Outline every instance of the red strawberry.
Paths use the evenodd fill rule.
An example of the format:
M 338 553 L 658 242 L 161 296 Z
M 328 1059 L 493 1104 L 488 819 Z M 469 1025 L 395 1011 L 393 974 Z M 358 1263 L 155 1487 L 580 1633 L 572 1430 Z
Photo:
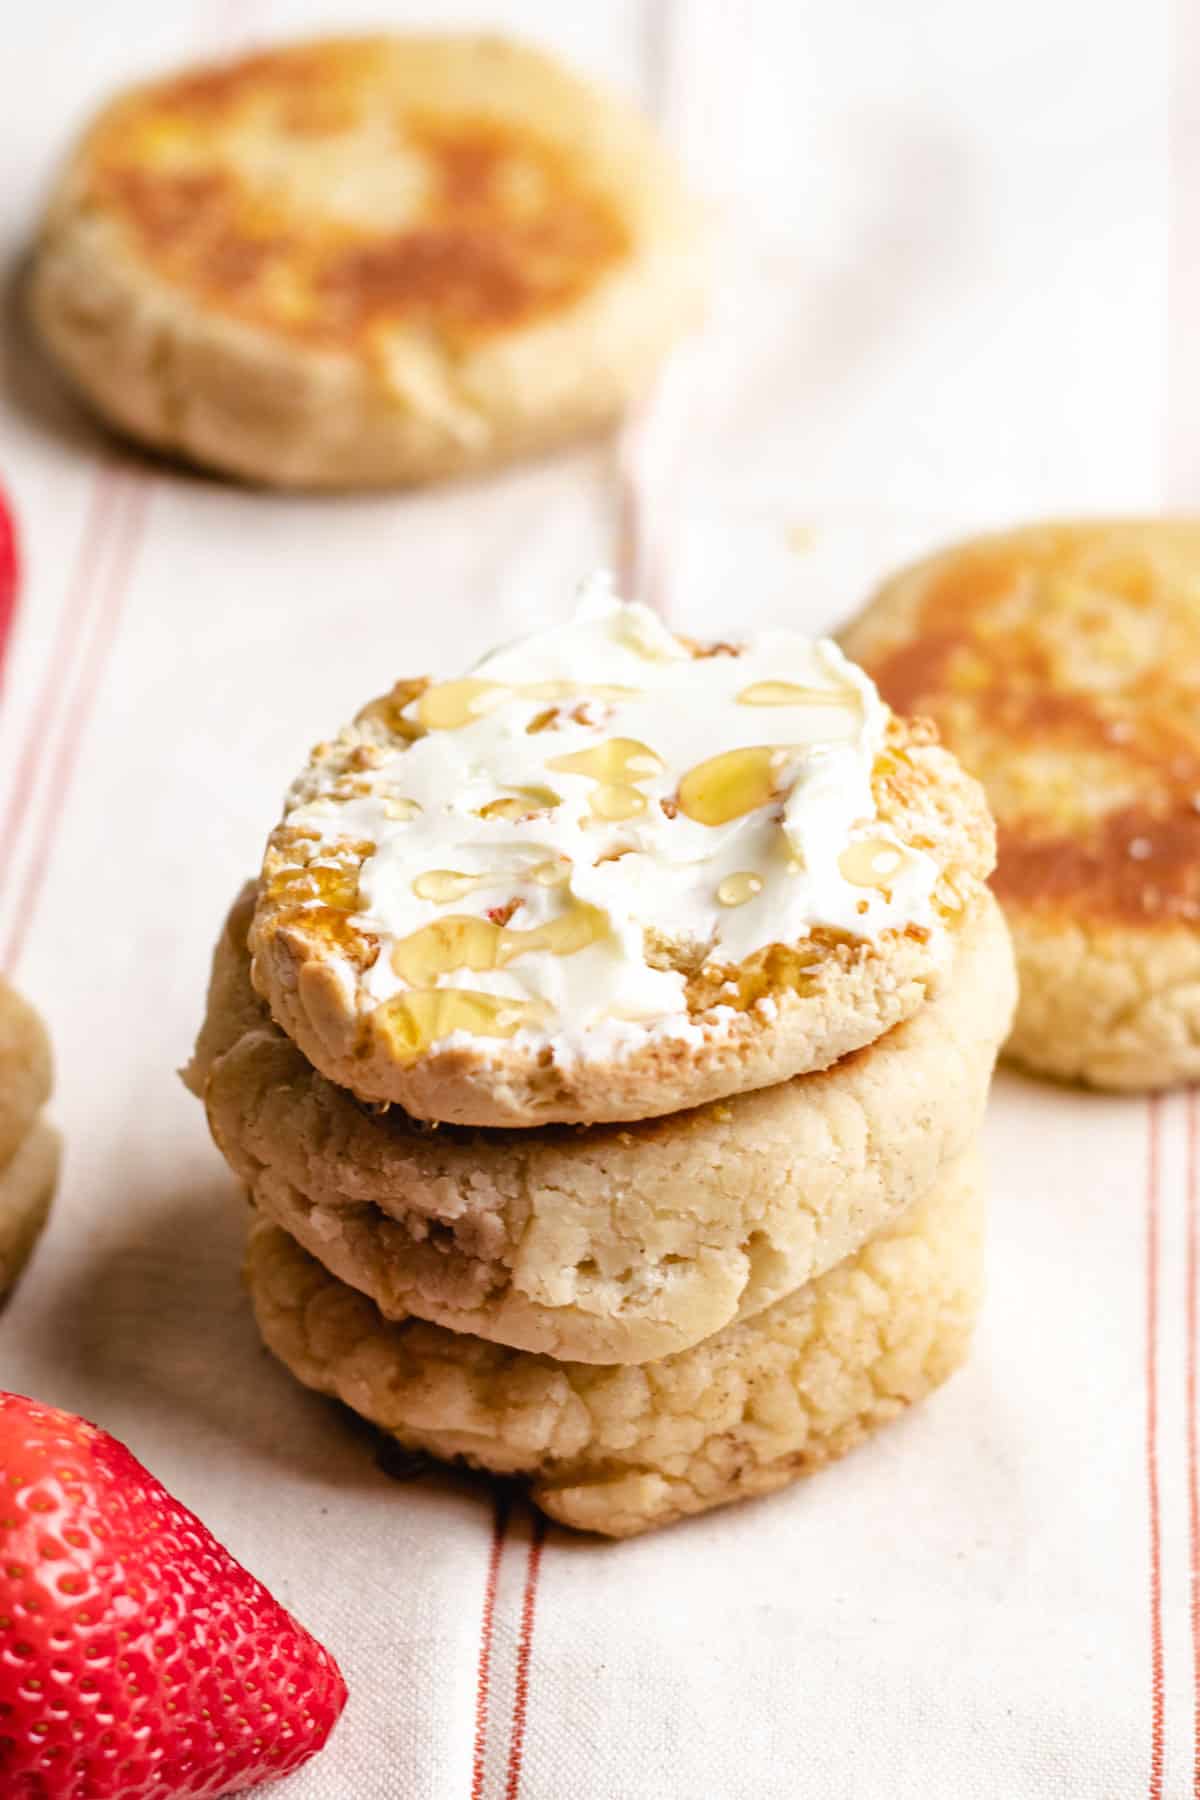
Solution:
M 0 1793 L 8 1800 L 209 1800 L 291 1772 L 321 1748 L 345 1704 L 346 1688 L 334 1660 L 114 1437 L 73 1415 L 0 1392 Z

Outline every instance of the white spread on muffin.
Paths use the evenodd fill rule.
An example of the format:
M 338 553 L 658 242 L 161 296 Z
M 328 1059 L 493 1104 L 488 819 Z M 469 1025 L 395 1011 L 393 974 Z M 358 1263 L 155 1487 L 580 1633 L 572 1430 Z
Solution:
M 936 862 L 880 824 L 870 784 L 890 716 L 871 681 L 829 641 L 773 630 L 740 645 L 695 646 L 680 640 L 647 608 L 618 601 L 605 577 L 590 582 L 572 619 L 491 653 L 467 677 L 428 685 L 398 707 L 405 736 L 375 753 L 351 795 L 317 764 L 291 794 L 287 822 L 329 845 L 350 839 L 373 845 L 360 870 L 358 922 L 380 940 L 380 952 L 364 979 L 371 1004 L 388 1002 L 397 1028 L 421 1050 L 454 1037 L 541 1035 L 566 1050 L 609 1052 L 648 1029 L 689 1032 L 684 967 L 737 965 L 771 944 L 796 944 L 818 927 L 873 941 L 885 930 L 935 926 Z

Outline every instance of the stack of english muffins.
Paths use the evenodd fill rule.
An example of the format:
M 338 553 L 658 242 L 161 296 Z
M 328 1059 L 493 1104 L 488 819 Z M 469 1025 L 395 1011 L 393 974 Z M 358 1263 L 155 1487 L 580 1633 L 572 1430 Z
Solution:
M 691 642 L 594 582 L 571 620 L 485 658 L 467 677 L 402 681 L 311 756 L 270 839 L 260 878 L 237 899 L 217 947 L 208 1010 L 187 1079 L 204 1098 L 214 1139 L 253 1201 L 248 1280 L 264 1341 L 303 1382 L 340 1399 L 407 1446 L 529 1480 L 536 1504 L 562 1523 L 619 1537 L 779 1486 L 842 1453 L 946 1378 L 964 1359 L 981 1294 L 982 1188 L 974 1141 L 1015 997 L 1009 937 L 987 886 L 995 840 L 981 792 L 926 727 L 891 715 L 868 679 L 831 644 L 780 631 L 744 644 Z

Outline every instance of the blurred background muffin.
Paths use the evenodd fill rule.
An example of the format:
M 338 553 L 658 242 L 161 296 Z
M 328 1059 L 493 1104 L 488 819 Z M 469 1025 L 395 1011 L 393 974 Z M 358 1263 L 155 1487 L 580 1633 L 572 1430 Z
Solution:
M 29 289 L 33 317 L 51 353 L 101 415 L 146 444 L 254 481 L 305 489 L 415 483 L 537 450 L 609 423 L 639 394 L 673 340 L 696 318 L 701 280 L 699 220 L 666 153 L 637 113 L 542 53 L 496 37 L 462 35 L 344 39 L 300 44 L 177 75 L 121 94 L 92 122 L 61 175 L 40 232 Z
M 1106 1088 L 1151 1089 L 1200 1078 L 1200 520 L 1123 521 L 1041 525 L 968 541 L 891 578 L 842 640 L 897 708 L 934 717 L 946 742 L 983 781 L 999 827 L 999 858 L 992 884 L 1006 910 L 1018 955 L 1021 996 L 1008 1054 L 1033 1070 Z

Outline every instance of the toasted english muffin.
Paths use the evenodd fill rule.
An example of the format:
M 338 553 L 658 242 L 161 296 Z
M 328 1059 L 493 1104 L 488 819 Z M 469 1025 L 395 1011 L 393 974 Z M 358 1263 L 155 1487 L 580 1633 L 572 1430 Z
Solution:
M 999 858 L 992 884 L 1008 916 L 1018 958 L 1020 1000 L 1008 1054 L 1033 1070 L 1106 1088 L 1151 1089 L 1200 1077 L 1200 521 L 1128 520 L 1043 525 L 971 541 L 935 556 L 889 581 L 841 638 L 895 707 L 934 718 L 946 743 L 983 782 L 998 823 Z
M 278 1228 L 260 1221 L 251 1232 L 246 1270 L 257 1321 L 267 1347 L 306 1385 L 337 1398 L 408 1447 L 530 1481 L 532 1500 L 552 1518 L 579 1529 L 622 1538 L 737 1500 L 773 1491 L 841 1456 L 945 1380 L 966 1357 L 982 1294 L 983 1190 L 977 1161 L 970 1156 L 944 1175 L 936 1189 L 859 1250 L 787 1299 L 662 1362 L 603 1368 L 514 1351 L 418 1321 L 387 1322 L 365 1296 L 340 1283 Z
M 114 425 L 153 446 L 247 479 L 283 486 L 329 488 L 419 482 L 542 448 L 612 420 L 644 386 L 669 345 L 697 315 L 701 278 L 697 217 L 667 156 L 642 118 L 540 52 L 494 36 L 429 35 L 341 39 L 295 44 L 156 80 L 115 98 L 87 129 L 56 186 L 37 240 L 30 289 L 32 314 L 49 349 L 94 406 Z
M 963 925 L 993 863 L 993 829 L 979 790 L 925 728 L 892 717 L 868 682 L 830 644 L 774 632 L 746 644 L 683 641 L 643 607 L 622 605 L 598 582 L 571 619 L 492 654 L 461 680 L 402 682 L 311 756 L 268 843 L 250 938 L 253 982 L 281 1026 L 322 1074 L 366 1100 L 400 1104 L 411 1116 L 460 1124 L 512 1126 L 650 1118 L 824 1068 L 910 1017 L 948 980 Z
M 1010 1022 L 1016 987 L 1007 935 L 997 904 L 986 896 L 966 927 L 948 990 L 903 1025 L 826 1070 L 708 1106 L 631 1126 L 551 1127 L 518 1132 L 418 1126 L 397 1108 L 374 1114 L 316 1072 L 270 1018 L 250 986 L 246 935 L 253 907 L 252 887 L 233 909 L 215 953 L 207 1014 L 187 1080 L 205 1100 L 213 1137 L 263 1216 L 279 1224 L 341 1279 L 369 1295 L 387 1317 L 417 1316 L 500 1343 L 584 1362 L 646 1362 L 689 1346 L 789 1293 L 851 1253 L 928 1191 L 978 1132 L 997 1050 Z

